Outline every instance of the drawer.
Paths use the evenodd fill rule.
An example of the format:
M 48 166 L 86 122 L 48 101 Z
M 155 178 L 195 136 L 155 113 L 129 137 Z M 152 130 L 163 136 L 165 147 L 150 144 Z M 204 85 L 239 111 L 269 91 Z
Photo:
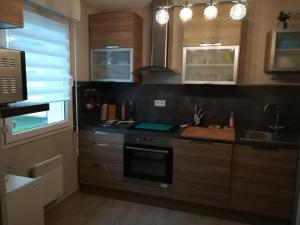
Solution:
M 112 154 L 116 154 L 123 155 L 123 145 L 118 144 L 114 144 L 99 142 L 84 141 L 80 141 L 79 145 L 79 149 L 80 153 L 91 153 Z
M 79 160 L 79 179 L 80 183 L 82 183 L 99 186 L 116 187 L 120 187 L 123 183 L 123 172 L 122 163 L 115 159 L 109 159 L 104 160 L 101 158 L 90 157 L 85 155 L 84 157 L 81 156 Z
M 82 141 L 89 141 L 98 143 L 111 144 L 118 144 L 123 145 L 124 141 L 124 135 L 119 133 L 112 133 L 101 131 L 80 131 L 79 134 L 79 139 Z
M 123 163 L 123 150 L 119 148 L 115 148 L 113 149 L 102 149 L 98 150 L 98 149 L 95 150 L 91 149 L 87 151 L 83 152 L 81 152 L 79 156 L 80 161 L 80 163 L 82 159 L 84 161 L 95 162 L 102 162 L 115 164 L 117 163 L 121 165 L 122 167 Z

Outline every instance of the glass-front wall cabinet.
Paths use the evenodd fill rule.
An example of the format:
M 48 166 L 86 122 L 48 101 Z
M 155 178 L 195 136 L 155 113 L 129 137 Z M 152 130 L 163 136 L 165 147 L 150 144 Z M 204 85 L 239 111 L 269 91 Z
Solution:
M 300 72 L 300 31 L 294 30 L 274 30 L 269 33 L 267 37 L 266 55 L 265 64 L 265 72 Z
M 95 49 L 91 50 L 91 73 L 93 81 L 103 81 L 124 82 L 133 82 L 133 74 L 132 76 L 133 68 L 133 48 L 115 48 L 113 49 Z
M 239 46 L 210 46 L 206 47 L 185 47 L 183 51 L 183 84 L 224 84 L 233 85 L 237 83 L 237 79 L 239 51 Z

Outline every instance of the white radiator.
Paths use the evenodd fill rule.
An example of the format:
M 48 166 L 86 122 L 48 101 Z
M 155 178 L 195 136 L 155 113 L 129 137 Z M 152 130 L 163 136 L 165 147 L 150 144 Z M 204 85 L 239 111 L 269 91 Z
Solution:
M 63 163 L 62 154 L 37 164 L 33 166 L 33 177 L 36 178 L 40 178 L 41 193 L 43 205 L 45 206 L 62 196 L 63 192 Z

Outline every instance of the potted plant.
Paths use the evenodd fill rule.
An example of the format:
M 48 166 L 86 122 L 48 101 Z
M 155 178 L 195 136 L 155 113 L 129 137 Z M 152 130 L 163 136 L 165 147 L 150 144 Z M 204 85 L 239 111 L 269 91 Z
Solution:
M 288 25 L 287 20 L 291 18 L 291 13 L 289 12 L 285 13 L 287 12 L 281 11 L 278 16 L 277 18 L 280 22 L 281 24 L 282 22 L 282 27 L 283 29 L 287 29 L 288 27 Z

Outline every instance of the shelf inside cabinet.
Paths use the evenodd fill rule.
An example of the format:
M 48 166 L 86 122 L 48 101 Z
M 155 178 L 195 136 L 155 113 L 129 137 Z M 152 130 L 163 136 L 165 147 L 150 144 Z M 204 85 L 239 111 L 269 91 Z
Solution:
M 96 66 L 113 66 L 111 67 L 119 66 L 123 66 L 130 67 L 130 64 L 93 64 Z
M 188 64 L 185 66 L 192 67 L 232 67 L 235 65 L 233 64 Z

